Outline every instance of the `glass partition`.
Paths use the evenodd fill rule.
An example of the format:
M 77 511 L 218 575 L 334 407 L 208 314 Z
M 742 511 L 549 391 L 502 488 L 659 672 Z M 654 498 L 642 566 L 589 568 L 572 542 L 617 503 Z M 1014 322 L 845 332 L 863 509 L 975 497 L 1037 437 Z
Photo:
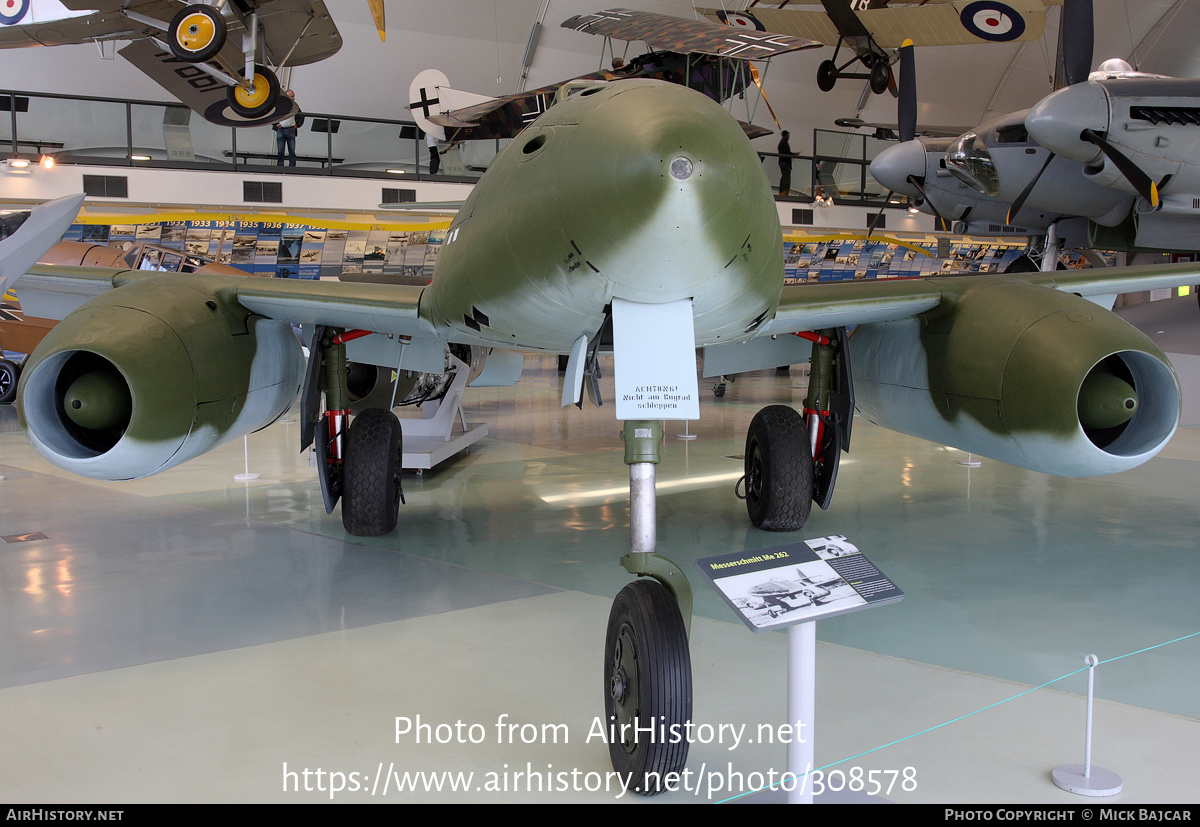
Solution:
M 413 122 L 364 118 L 305 112 L 296 139 L 297 167 L 279 167 L 276 131 L 269 126 L 237 129 L 215 125 L 178 103 L 138 101 L 0 90 L 0 161 L 16 155 L 35 161 L 45 153 L 62 162 L 129 165 L 136 163 L 177 168 L 255 169 L 293 174 L 368 177 L 390 180 L 421 180 L 430 178 L 430 155 L 424 136 Z M 890 143 L 859 133 L 814 130 L 812 155 L 793 155 L 787 199 L 809 201 L 818 195 L 830 196 L 840 203 L 859 204 L 879 203 L 887 191 L 869 175 L 869 161 Z M 484 172 L 504 142 L 491 140 L 439 144 L 439 180 L 472 182 Z M 780 158 L 776 152 L 759 152 L 765 174 L 777 194 L 781 180 Z

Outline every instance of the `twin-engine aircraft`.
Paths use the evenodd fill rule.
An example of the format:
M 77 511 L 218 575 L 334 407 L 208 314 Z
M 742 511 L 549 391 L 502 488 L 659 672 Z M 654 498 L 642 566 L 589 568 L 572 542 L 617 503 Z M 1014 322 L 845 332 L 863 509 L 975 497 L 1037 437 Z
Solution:
M 831 91 L 839 79 L 854 78 L 867 79 L 872 91 L 881 95 L 893 82 L 891 67 L 895 53 L 907 39 L 919 46 L 936 46 L 1020 42 L 1039 39 L 1046 25 L 1046 7 L 1060 4 L 1062 0 L 873 0 L 800 0 L 796 2 L 779 2 L 777 9 L 754 0 L 744 11 L 700 9 L 708 18 L 749 30 L 767 30 L 811 39 L 835 47 L 834 56 L 819 65 L 816 82 L 822 91 Z M 838 57 L 844 44 L 853 54 L 839 66 Z M 854 63 L 861 63 L 867 72 L 847 72 Z M 806 10 L 796 6 L 819 4 L 821 10 Z
M 8 0 L 0 11 L 0 48 L 96 43 L 103 57 L 112 59 L 117 41 L 132 41 L 119 53 L 189 107 L 213 123 L 232 126 L 253 126 L 280 121 L 295 114 L 295 102 L 281 93 L 277 74 L 284 66 L 309 64 L 331 56 L 339 50 L 343 40 L 322 0 L 235 0 L 211 3 L 198 2 L 184 6 L 170 0 Z
M 1086 0 L 1069 0 L 1064 4 L 1061 48 L 1062 86 L 1028 110 L 1012 113 L 977 127 L 952 140 L 915 138 L 884 150 L 871 163 L 872 176 L 891 190 L 905 194 L 964 232 L 1045 236 L 1054 224 L 1057 236 L 1081 246 L 1130 251 L 1196 251 L 1200 212 L 1200 81 L 1138 73 L 1122 60 L 1109 60 L 1091 73 L 1091 4 Z M 915 119 L 915 112 L 901 119 Z
M 1171 439 L 1180 414 L 1180 388 L 1167 358 L 1147 337 L 1086 296 L 1193 283 L 1200 265 L 783 286 L 783 238 L 772 192 L 757 154 L 735 120 L 718 103 L 684 86 L 649 80 L 589 84 L 564 97 L 499 153 L 451 224 L 430 285 L 426 287 L 196 275 L 186 280 L 143 271 L 34 267 L 15 286 L 31 313 L 63 319 L 34 353 L 19 385 L 19 420 L 37 451 L 62 469 L 97 479 L 130 479 L 157 473 L 277 420 L 302 393 L 306 435 L 315 436 L 327 503 L 340 497 L 343 525 L 353 534 L 385 534 L 397 524 L 402 426 L 390 410 L 373 407 L 348 422 L 346 344 L 362 337 L 379 365 L 441 373 L 449 345 L 487 348 L 484 374 L 515 351 L 570 354 L 563 405 L 574 403 L 595 366 L 593 344 L 611 323 L 617 376 L 657 369 L 667 348 L 684 350 L 679 395 L 695 385 L 693 347 L 702 350 L 707 374 L 766 368 L 812 356 L 810 387 L 801 411 L 775 404 L 760 411 L 748 430 L 744 487 L 750 519 L 767 530 L 798 531 L 814 502 L 828 507 L 855 409 L 882 426 L 1050 474 L 1077 476 L 1114 473 L 1146 462 Z M 622 565 L 639 576 L 614 601 L 604 661 L 606 713 L 625 725 L 682 727 L 691 716 L 691 681 L 686 632 L 692 596 L 682 571 L 636 538 Z M 688 745 L 619 738 L 609 746 L 613 763 L 643 795 L 662 791 L 661 778 L 683 769 Z M 655 422 L 626 416 L 626 461 L 636 468 L 630 438 L 653 449 Z M 301 322 L 313 331 L 308 369 L 289 322 Z

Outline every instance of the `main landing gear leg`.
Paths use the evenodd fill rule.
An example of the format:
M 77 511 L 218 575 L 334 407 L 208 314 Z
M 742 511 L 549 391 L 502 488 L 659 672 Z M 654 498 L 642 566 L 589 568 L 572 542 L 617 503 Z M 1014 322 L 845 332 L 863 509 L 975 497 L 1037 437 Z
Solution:
M 626 571 L 644 577 L 629 584 L 615 598 L 609 618 L 604 663 L 606 723 L 611 736 L 609 746 L 612 765 L 622 776 L 631 775 L 630 788 L 642 795 L 654 795 L 664 791 L 663 780 L 671 773 L 683 772 L 689 745 L 684 735 L 692 712 L 692 685 L 688 635 L 693 597 L 686 576 L 677 565 L 656 553 L 656 511 L 655 466 L 660 460 L 661 424 L 656 421 L 628 421 L 624 422 L 625 460 L 630 469 L 631 552 L 620 560 Z
M 755 526 L 769 531 L 797 531 L 806 524 L 814 500 L 823 510 L 829 508 L 842 452 L 848 449 L 854 402 L 845 328 L 798 334 L 813 342 L 809 387 L 802 414 L 783 404 L 763 408 L 753 419 L 747 433 L 744 484 L 748 513 Z
M 336 328 L 317 328 L 310 349 L 310 362 L 302 404 L 303 420 L 302 449 L 315 441 L 318 457 L 318 469 L 326 513 L 330 513 L 341 500 L 343 527 L 355 536 L 378 536 L 392 531 L 396 527 L 399 505 L 403 500 L 401 485 L 402 436 L 400 422 L 390 410 L 370 408 L 364 410 L 350 423 L 350 401 L 345 342 L 368 333 L 364 331 L 346 332 Z M 319 397 L 324 394 L 324 413 L 319 412 Z

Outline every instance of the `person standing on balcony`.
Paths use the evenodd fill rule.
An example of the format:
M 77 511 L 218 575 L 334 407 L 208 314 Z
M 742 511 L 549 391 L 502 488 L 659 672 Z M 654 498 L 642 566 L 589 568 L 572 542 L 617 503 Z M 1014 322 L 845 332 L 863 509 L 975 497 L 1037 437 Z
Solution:
M 780 172 L 779 194 L 786 197 L 790 192 L 790 181 L 792 169 L 792 151 L 789 140 L 790 136 L 789 131 L 783 130 L 777 149 L 779 157 L 778 161 Z
M 284 166 L 285 148 L 288 154 L 289 166 L 295 167 L 297 162 L 296 147 L 296 141 L 298 121 L 302 116 L 298 113 L 273 125 L 273 129 L 276 131 L 277 151 L 277 166 Z M 291 89 L 286 92 L 288 97 L 294 101 L 295 95 Z

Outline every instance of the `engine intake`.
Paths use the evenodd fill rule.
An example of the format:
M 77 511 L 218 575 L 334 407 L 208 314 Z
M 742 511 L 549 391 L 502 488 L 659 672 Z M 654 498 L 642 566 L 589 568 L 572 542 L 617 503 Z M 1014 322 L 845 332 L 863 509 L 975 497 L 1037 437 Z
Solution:
M 55 327 L 37 348 L 21 377 L 18 405 L 20 421 L 35 448 L 53 464 L 83 476 L 111 480 L 139 478 L 161 471 L 273 422 L 289 408 L 300 388 L 304 356 L 289 324 L 256 317 L 201 276 L 146 278 L 121 287 L 89 301 Z
M 1042 472 L 1063 476 L 1084 476 L 1113 473 L 1135 467 L 1156 454 L 1173 435 L 1181 411 L 1178 381 L 1165 356 L 1148 338 L 1115 315 L 1078 296 L 1024 282 L 961 278 L 936 282 L 947 294 L 941 306 L 926 316 L 900 322 L 860 327 L 850 338 L 857 404 L 866 417 L 885 427 Z

